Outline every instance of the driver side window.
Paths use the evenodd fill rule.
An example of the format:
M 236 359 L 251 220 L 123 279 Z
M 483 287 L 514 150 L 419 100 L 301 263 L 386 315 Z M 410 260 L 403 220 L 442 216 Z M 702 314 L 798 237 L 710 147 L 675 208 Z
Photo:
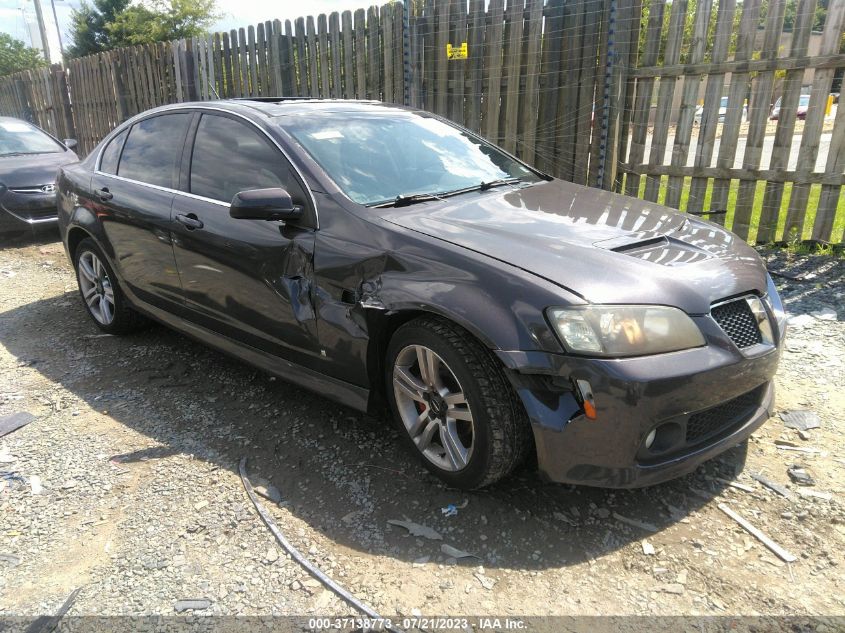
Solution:
M 259 133 L 248 125 L 224 116 L 203 114 L 197 129 L 191 161 L 189 191 L 193 194 L 228 203 L 239 191 L 278 187 L 287 190 L 295 204 L 306 205 L 305 195 L 286 158 Z

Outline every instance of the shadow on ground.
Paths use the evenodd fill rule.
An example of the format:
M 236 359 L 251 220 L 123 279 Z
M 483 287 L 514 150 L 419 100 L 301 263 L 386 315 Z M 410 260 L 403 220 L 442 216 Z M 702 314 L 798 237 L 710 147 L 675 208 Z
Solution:
M 404 529 L 386 525 L 388 519 L 409 519 L 444 532 L 452 545 L 478 554 L 488 568 L 539 569 L 573 564 L 597 557 L 649 536 L 649 531 L 617 521 L 613 513 L 663 530 L 699 508 L 724 485 L 718 478 L 732 478 L 744 465 L 746 445 L 733 449 L 685 478 L 648 489 L 615 491 L 545 483 L 529 465 L 500 484 L 472 494 L 445 488 L 406 453 L 389 420 L 363 415 L 257 371 L 158 325 L 128 337 L 102 336 L 85 313 L 76 292 L 68 293 L 25 305 L 0 315 L 0 341 L 18 360 L 68 390 L 95 409 L 152 439 L 155 447 L 114 456 L 122 462 L 160 459 L 176 453 L 188 453 L 236 472 L 239 459 L 246 454 L 252 476 L 268 478 L 280 489 L 290 511 L 335 542 L 353 550 L 411 561 L 431 551 L 431 546 L 408 537 Z M 457 516 L 445 517 L 440 508 L 467 500 Z

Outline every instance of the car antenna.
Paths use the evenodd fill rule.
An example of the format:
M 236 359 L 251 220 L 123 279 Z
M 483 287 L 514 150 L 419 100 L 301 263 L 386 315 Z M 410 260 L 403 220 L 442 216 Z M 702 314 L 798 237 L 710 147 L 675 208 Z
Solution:
M 214 94 L 215 98 L 219 100 L 220 99 L 219 95 L 213 85 L 209 79 L 208 84 L 210 89 Z

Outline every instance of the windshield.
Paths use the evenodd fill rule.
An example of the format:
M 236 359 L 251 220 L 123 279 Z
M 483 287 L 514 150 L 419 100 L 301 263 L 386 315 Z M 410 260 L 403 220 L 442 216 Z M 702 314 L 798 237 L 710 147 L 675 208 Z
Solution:
M 326 172 L 349 198 L 362 205 L 372 205 L 421 194 L 439 194 L 480 187 L 481 183 L 517 179 L 525 183 L 537 182 L 541 179 L 527 168 L 491 145 L 424 113 L 385 110 L 376 112 L 315 112 L 300 117 L 286 116 L 280 123 Z
M 37 128 L 23 121 L 7 121 L 0 121 L 0 156 L 22 154 L 57 153 L 64 151 L 61 145 Z

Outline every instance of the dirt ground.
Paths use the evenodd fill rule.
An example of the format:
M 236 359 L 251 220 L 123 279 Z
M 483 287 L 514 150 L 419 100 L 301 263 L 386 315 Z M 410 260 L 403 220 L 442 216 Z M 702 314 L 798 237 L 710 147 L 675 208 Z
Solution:
M 408 457 L 388 421 L 361 415 L 250 368 L 157 325 L 127 338 L 101 335 L 82 309 L 73 272 L 55 235 L 3 243 L 0 247 L 0 416 L 28 410 L 36 420 L 0 440 L 0 618 L 54 614 L 73 590 L 82 588 L 67 615 L 173 615 L 181 599 L 204 599 L 199 615 L 351 615 L 355 613 L 283 553 L 245 495 L 237 465 L 246 456 L 251 479 L 265 478 L 281 493 L 281 503 L 264 500 L 283 532 L 311 561 L 385 616 L 691 615 L 845 616 L 845 444 L 845 291 L 843 259 L 770 253 L 770 268 L 802 279 L 776 278 L 794 321 L 777 378 L 778 410 L 809 409 L 818 414 L 822 426 L 801 437 L 775 416 L 747 442 L 678 481 L 643 490 L 615 491 L 544 483 L 529 467 L 490 489 L 468 494 L 447 489 Z M 718 508 L 725 503 L 798 559 L 786 564 Z M 415 537 L 387 520 L 411 520 L 437 531 L 442 541 Z M 810 487 L 795 486 L 786 472 L 791 464 L 804 465 L 816 482 Z M 458 561 L 440 551 L 444 543 L 478 556 Z M 787 499 L 750 476 L 759 473 L 785 487 Z M 449 503 L 459 507 L 456 516 L 443 514 Z

